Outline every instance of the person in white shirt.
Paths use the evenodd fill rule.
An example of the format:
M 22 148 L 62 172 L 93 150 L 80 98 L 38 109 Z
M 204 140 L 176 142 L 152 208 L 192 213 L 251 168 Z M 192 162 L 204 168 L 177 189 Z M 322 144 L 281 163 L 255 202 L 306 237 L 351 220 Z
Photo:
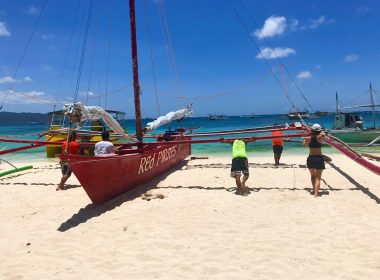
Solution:
M 114 149 L 113 142 L 112 144 L 109 140 L 109 132 L 105 132 L 102 132 L 102 141 L 99 142 L 95 144 L 95 156 L 100 156 L 114 153 Z

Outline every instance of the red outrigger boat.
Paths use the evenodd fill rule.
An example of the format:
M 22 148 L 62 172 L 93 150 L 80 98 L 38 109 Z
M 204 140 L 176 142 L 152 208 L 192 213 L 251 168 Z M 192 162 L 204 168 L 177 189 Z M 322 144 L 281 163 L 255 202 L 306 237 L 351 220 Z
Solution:
M 61 160 L 69 163 L 71 169 L 92 201 L 96 203 L 102 203 L 155 178 L 187 157 L 191 154 L 191 144 L 220 142 L 222 139 L 214 139 L 192 140 L 196 137 L 219 136 L 238 134 L 246 134 L 268 132 L 276 130 L 299 130 L 305 132 L 311 129 L 304 124 L 288 126 L 276 126 L 214 132 L 191 134 L 186 134 L 186 129 L 179 129 L 172 134 L 156 137 L 156 142 L 143 143 L 143 131 L 141 122 L 140 99 L 140 89 L 138 77 L 137 51 L 135 17 L 134 0 L 129 0 L 130 8 L 131 39 L 132 45 L 132 60 L 135 106 L 136 130 L 135 136 L 137 141 L 133 143 L 118 143 L 117 154 L 105 156 L 60 155 Z M 354 151 L 348 146 L 334 137 L 327 135 L 326 142 L 369 170 L 380 175 L 380 167 L 369 162 L 359 154 Z M 0 138 L 0 142 L 26 143 L 31 145 L 0 151 L 0 155 L 8 153 L 31 149 L 53 143 L 49 142 Z M 305 133 L 297 133 L 280 136 L 258 136 L 253 138 L 258 140 L 262 139 L 302 137 Z M 86 145 L 90 143 L 82 143 Z
M 103 157 L 71 155 L 62 155 L 61 160 L 68 161 L 71 169 L 92 201 L 95 203 L 102 203 L 119 195 L 143 183 L 153 179 L 184 159 L 191 154 L 191 145 L 190 143 L 158 145 L 152 146 L 146 146 L 141 149 L 130 149 L 120 150 L 119 154 L 110 156 Z M 176 140 L 189 139 L 188 137 L 179 136 L 174 138 Z
M 135 6 L 134 0 L 129 0 L 131 37 L 132 63 L 134 91 L 136 126 L 136 137 L 138 141 L 133 149 L 130 145 L 121 146 L 117 151 L 117 154 L 104 157 L 69 155 L 60 155 L 61 160 L 68 162 L 72 171 L 78 179 L 90 198 L 95 203 L 102 203 L 160 175 L 191 154 L 191 143 L 176 143 L 163 145 L 158 142 L 153 145 L 145 145 L 142 142 L 143 134 L 141 121 L 140 100 L 140 88 L 138 76 L 138 65 L 136 35 Z M 177 134 L 170 138 L 173 140 L 179 140 L 190 139 L 184 135 L 185 131 L 183 130 Z

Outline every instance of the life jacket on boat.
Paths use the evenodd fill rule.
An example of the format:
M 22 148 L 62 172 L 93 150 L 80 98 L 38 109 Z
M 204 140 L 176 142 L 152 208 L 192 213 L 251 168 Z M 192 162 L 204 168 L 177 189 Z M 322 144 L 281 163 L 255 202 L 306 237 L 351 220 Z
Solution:
M 246 143 L 242 140 L 234 140 L 232 147 L 232 158 L 240 157 L 247 158 L 246 145 Z

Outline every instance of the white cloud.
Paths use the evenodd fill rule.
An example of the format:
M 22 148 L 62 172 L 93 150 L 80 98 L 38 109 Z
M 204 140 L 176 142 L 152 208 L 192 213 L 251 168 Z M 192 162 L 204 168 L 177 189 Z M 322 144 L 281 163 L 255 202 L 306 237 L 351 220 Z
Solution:
M 292 31 L 294 31 L 298 29 L 299 27 L 299 20 L 295 19 L 293 19 L 289 22 L 291 23 L 288 25 Z
M 47 103 L 51 103 L 52 97 L 50 96 L 45 95 L 45 93 L 40 91 L 34 91 L 18 93 L 11 90 L 8 95 L 6 101 L 6 103 L 13 104 L 36 104 Z M 0 93 L 0 98 L 4 98 L 2 97 L 8 92 L 4 91 Z
M 9 37 L 11 34 L 7 28 L 6 29 L 6 24 L 4 22 L 0 22 L 0 36 L 5 36 Z
M 290 54 L 294 54 L 296 53 L 294 49 L 290 48 L 283 48 L 279 47 L 281 48 L 270 49 L 272 48 L 267 48 L 261 49 L 260 53 L 255 57 L 258 59 L 271 59 L 285 57 L 289 56 Z
M 279 17 L 275 16 L 271 16 L 265 20 L 264 26 L 260 29 L 257 29 L 254 33 L 254 34 L 257 38 L 261 39 L 274 36 L 283 34 L 286 28 L 286 18 L 282 16 Z
M 287 24 L 287 19 L 283 16 L 271 16 L 265 20 L 263 27 L 261 29 L 257 29 L 250 35 L 255 36 L 259 39 L 268 38 L 283 34 L 287 29 L 293 31 L 301 30 L 316 29 L 323 25 L 327 25 L 331 24 L 336 21 L 332 19 L 328 19 L 322 14 L 319 18 L 315 19 L 309 19 L 306 24 L 301 24 L 298 19 L 290 19 Z
M 44 40 L 48 40 L 53 38 L 54 36 L 51 34 L 44 34 L 40 37 Z
M 323 15 L 316 19 L 309 19 L 307 24 L 301 25 L 299 25 L 299 29 L 302 30 L 312 29 L 316 29 L 322 25 L 329 25 L 335 23 L 335 20 L 333 19 L 328 19 L 324 16 Z
M 348 54 L 350 55 L 346 55 L 344 59 L 345 62 L 350 63 L 355 61 L 358 60 L 359 56 L 356 54 Z
M 82 97 L 86 97 L 88 93 L 89 98 L 90 97 L 95 95 L 95 93 L 91 91 L 90 91 L 86 92 L 81 92 L 78 94 Z
M 5 83 L 15 83 L 30 82 L 32 81 L 31 77 L 27 76 L 20 80 L 16 80 L 14 79 L 10 76 L 6 76 L 4 77 L 0 77 L 0 84 Z
M 41 66 L 42 70 L 47 71 L 45 72 L 50 72 L 52 69 L 49 65 L 45 64 L 42 64 Z
M 311 72 L 307 71 L 300 71 L 302 72 L 298 73 L 297 78 L 300 79 L 307 79 L 312 77 L 312 76 Z
M 367 6 L 361 6 L 357 8 L 357 11 L 361 14 L 365 14 L 369 12 L 369 7 Z
M 16 81 L 11 77 L 9 76 L 4 76 L 6 77 L 1 77 L 0 80 L 0 84 L 3 83 L 11 83 Z
M 309 28 L 314 29 L 318 28 L 321 25 L 326 21 L 326 17 L 324 16 L 320 16 L 318 19 L 314 20 L 313 19 L 309 20 L 310 24 L 309 23 Z
M 40 10 L 41 9 L 33 6 L 32 6 L 28 8 L 27 13 L 34 16 L 39 14 Z

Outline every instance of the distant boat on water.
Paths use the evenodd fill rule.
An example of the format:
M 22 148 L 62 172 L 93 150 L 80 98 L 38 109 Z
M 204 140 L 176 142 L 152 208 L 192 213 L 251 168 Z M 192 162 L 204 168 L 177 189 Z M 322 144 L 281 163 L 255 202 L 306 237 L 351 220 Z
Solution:
M 226 120 L 229 118 L 225 115 L 221 115 L 212 114 L 208 115 L 208 119 L 211 120 Z
M 314 114 L 317 116 L 325 116 L 329 115 L 329 112 L 325 111 L 316 111 Z
M 258 116 L 254 114 L 250 114 L 246 115 L 240 115 L 241 118 L 257 118 Z
M 370 88 L 369 92 L 371 100 L 371 105 L 362 105 L 351 107 L 352 108 L 359 108 L 368 107 L 372 108 L 372 127 L 366 128 L 364 126 L 364 122 L 363 118 L 359 113 L 355 112 L 343 112 L 339 109 L 338 102 L 338 95 L 336 92 L 336 110 L 333 128 L 330 132 L 332 135 L 340 139 L 345 142 L 350 143 L 368 143 L 380 137 L 380 128 L 376 126 L 376 119 L 375 108 L 380 106 L 374 103 L 372 86 L 370 83 Z
M 289 112 L 287 115 L 287 117 L 291 120 L 298 120 L 300 116 L 301 117 L 304 119 L 309 118 L 309 115 L 307 111 L 301 111 L 297 112 Z
M 25 124 L 34 124 L 32 125 L 37 124 L 44 124 L 44 122 L 34 121 L 27 121 L 29 122 L 25 122 Z

